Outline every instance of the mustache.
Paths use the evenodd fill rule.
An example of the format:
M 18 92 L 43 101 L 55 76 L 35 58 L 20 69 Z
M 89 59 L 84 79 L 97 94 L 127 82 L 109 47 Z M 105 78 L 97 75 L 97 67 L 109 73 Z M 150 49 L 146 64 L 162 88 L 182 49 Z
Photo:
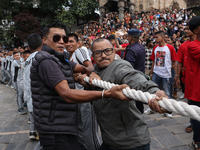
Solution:
M 108 58 L 101 58 L 103 59 L 99 60 L 99 62 L 102 62 L 104 60 L 111 60 Z

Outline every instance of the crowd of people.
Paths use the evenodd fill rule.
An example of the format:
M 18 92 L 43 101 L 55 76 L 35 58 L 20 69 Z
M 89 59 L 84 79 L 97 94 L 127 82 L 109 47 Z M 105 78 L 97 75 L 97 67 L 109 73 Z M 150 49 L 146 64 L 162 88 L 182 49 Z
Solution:
M 117 84 L 126 84 L 131 88 L 155 94 L 159 97 L 177 98 L 177 89 L 182 89 L 182 93 L 180 99 L 187 98 L 189 104 L 200 106 L 198 89 L 200 88 L 198 84 L 199 79 L 200 38 L 200 17 L 196 16 L 192 11 L 182 10 L 158 10 L 154 9 L 149 12 L 143 12 L 139 14 L 136 10 L 134 15 L 124 11 L 124 18 L 120 21 L 116 12 L 106 14 L 101 24 L 95 21 L 91 21 L 84 25 L 83 29 L 79 29 L 74 33 L 65 34 L 65 27 L 58 23 L 54 23 L 45 27 L 42 32 L 42 36 L 35 33 L 31 34 L 27 39 L 29 46 L 6 49 L 2 46 L 0 46 L 1 51 L 0 55 L 2 84 L 9 86 L 17 91 L 17 102 L 19 114 L 23 115 L 29 112 L 30 120 L 30 139 L 36 139 L 36 129 L 39 134 L 40 141 L 34 150 L 42 149 L 46 150 L 51 148 L 60 149 L 64 148 L 73 149 L 102 150 L 121 149 L 134 150 L 138 148 L 145 149 L 150 149 L 150 139 L 146 124 L 141 115 L 155 112 L 164 113 L 164 115 L 171 118 L 172 116 L 170 112 L 164 111 L 154 103 L 149 103 L 150 108 L 144 110 L 143 103 L 136 101 L 134 105 L 131 101 L 123 102 L 124 101 L 117 102 L 116 99 L 129 100 L 121 92 L 125 85 L 115 87 L 110 90 L 104 90 L 95 88 L 83 82 L 85 74 L 90 75 L 90 83 L 93 78 L 97 78 Z M 191 125 L 186 128 L 186 132 L 194 132 L 193 144 L 196 150 L 200 150 L 200 124 L 198 121 L 191 119 Z M 97 131 L 97 121 L 101 129 L 102 139 L 103 143 L 100 147 L 100 141 Z M 93 91 L 84 91 L 84 89 L 93 90 Z M 129 128 L 133 126 L 136 128 Z

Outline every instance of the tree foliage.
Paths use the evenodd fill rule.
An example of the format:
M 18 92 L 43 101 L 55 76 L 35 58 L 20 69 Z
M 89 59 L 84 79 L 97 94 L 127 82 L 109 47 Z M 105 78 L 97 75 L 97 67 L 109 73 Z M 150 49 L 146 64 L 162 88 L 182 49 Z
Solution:
M 95 9 L 97 9 L 99 5 L 99 2 L 96 0 L 89 0 L 85 1 L 79 0 L 70 0 L 65 3 L 62 8 L 61 11 L 56 11 L 56 18 L 64 23 L 68 25 L 73 24 L 78 19 L 85 20 L 89 20 L 94 18 L 95 14 Z
M 19 37 L 22 41 L 26 41 L 28 36 L 32 33 L 36 33 L 40 34 L 41 33 L 41 29 L 40 22 L 36 20 L 33 14 L 25 13 L 21 13 L 19 14 L 14 17 L 15 27 L 15 35 Z
M 85 1 L 81 0 L 0 0 L 0 38 L 3 39 L 8 39 L 13 37 L 14 33 L 18 36 L 23 40 L 25 40 L 27 35 L 31 32 L 38 32 L 40 27 L 39 27 L 41 24 L 41 28 L 42 28 L 46 25 L 56 20 L 58 20 L 69 26 L 73 24 L 76 20 L 80 19 L 81 20 L 89 20 L 94 18 L 95 14 L 95 9 L 98 8 L 99 3 L 98 0 L 89 0 Z M 14 19 L 15 23 L 11 28 L 11 23 Z M 2 20 L 6 21 L 6 23 L 2 24 Z M 37 5 L 34 5 L 36 1 Z M 9 37 L 11 32 L 13 35 L 11 33 L 11 37 Z M 28 12 L 29 16 L 27 14 Z M 21 19 L 19 18 L 22 17 Z M 7 36 L 6 38 L 4 37 Z M 40 25 L 39 24 L 40 21 Z

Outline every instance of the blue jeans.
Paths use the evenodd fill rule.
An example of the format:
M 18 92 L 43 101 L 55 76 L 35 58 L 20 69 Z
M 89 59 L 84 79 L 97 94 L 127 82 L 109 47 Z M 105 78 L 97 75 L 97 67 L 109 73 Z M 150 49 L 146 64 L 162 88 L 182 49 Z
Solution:
M 150 150 L 150 144 L 145 145 L 140 147 L 130 149 L 126 149 L 127 150 Z M 122 150 L 122 149 L 112 149 L 107 146 L 103 143 L 100 147 L 99 150 Z M 124 149 L 123 150 L 126 150 Z
M 171 90 L 170 86 L 171 86 L 170 82 L 170 78 L 163 78 L 154 73 L 153 74 L 152 81 L 158 85 L 161 90 L 162 88 L 165 92 L 168 97 L 171 98 L 170 92 Z M 163 84 L 163 88 L 162 87 Z
M 192 119 L 191 120 L 193 126 L 193 130 L 194 134 L 193 135 L 193 141 L 196 142 L 200 142 L 200 122 L 196 120 Z M 200 102 L 192 101 L 193 100 L 188 100 L 190 105 L 195 105 L 199 107 L 200 107 Z

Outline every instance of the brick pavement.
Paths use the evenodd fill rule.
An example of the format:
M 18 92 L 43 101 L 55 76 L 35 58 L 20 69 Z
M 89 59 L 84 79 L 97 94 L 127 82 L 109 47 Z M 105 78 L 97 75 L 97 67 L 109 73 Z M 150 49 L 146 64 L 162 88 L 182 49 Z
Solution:
M 28 119 L 28 115 L 19 115 L 17 111 L 16 94 L 15 90 L 11 89 L 11 88 L 4 85 L 0 84 L 0 150 L 33 150 L 38 141 L 29 141 L 29 124 L 27 123 Z M 191 145 L 193 133 L 185 133 L 185 127 L 189 125 L 189 118 L 180 116 L 173 113 L 173 118 L 169 119 L 160 114 L 152 114 L 150 115 L 144 115 L 147 125 L 148 123 L 150 133 L 151 141 L 151 150 L 193 150 Z M 180 91 L 178 94 L 180 95 Z

